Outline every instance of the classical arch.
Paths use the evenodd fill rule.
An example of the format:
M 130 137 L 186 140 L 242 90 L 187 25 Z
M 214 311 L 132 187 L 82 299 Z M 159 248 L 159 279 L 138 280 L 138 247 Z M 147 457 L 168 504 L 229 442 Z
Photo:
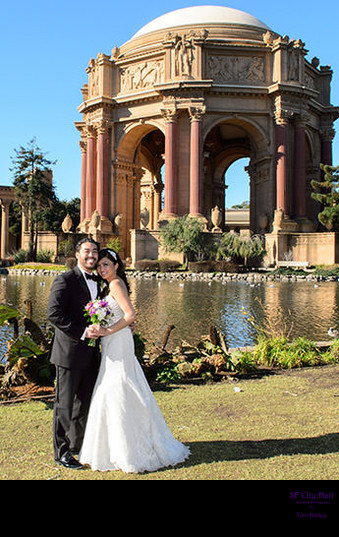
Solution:
M 247 171 L 250 179 L 250 209 L 251 219 L 250 224 L 251 230 L 257 232 L 266 230 L 262 227 L 263 217 L 263 211 L 266 211 L 267 215 L 272 213 L 274 209 L 274 179 L 269 169 L 271 158 L 269 134 L 253 122 L 244 118 L 228 118 L 214 121 L 210 129 L 206 134 L 204 140 L 204 213 L 208 214 L 215 205 L 222 209 L 222 213 L 225 214 L 225 175 L 229 167 L 240 158 L 248 157 L 250 161 Z M 271 199 L 267 199 L 264 210 L 262 200 L 264 195 L 263 190 L 271 193 Z
M 115 192 L 115 199 L 119 201 L 119 234 L 127 239 L 124 245 L 125 250 L 129 252 L 129 242 L 128 229 L 140 229 L 140 213 L 147 217 L 149 229 L 157 229 L 161 205 L 161 195 L 163 188 L 161 169 L 164 163 L 164 153 L 165 143 L 164 135 L 158 124 L 151 122 L 128 128 L 120 138 L 116 153 L 116 172 L 112 180 L 112 187 Z

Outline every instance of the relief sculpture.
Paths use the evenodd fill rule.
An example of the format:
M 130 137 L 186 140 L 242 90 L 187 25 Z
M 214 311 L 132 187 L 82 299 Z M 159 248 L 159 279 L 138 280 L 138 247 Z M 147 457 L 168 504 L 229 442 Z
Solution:
M 126 68 L 121 71 L 121 92 L 126 92 L 143 89 L 151 87 L 155 84 L 164 82 L 164 66 L 162 61 L 147 61 Z
M 253 57 L 249 58 L 243 57 L 215 56 L 210 56 L 208 60 L 208 77 L 214 79 L 214 82 L 225 83 L 241 81 L 243 82 L 248 81 L 252 83 L 265 82 L 264 65 L 264 59 L 261 57 Z

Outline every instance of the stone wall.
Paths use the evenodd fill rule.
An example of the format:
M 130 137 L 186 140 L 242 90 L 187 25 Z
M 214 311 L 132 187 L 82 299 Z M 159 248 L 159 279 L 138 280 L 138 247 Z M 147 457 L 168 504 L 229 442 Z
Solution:
M 287 260 L 295 262 L 308 262 L 309 265 L 330 265 L 339 263 L 339 234 L 334 232 L 314 233 L 290 233 L 281 231 L 264 235 L 265 239 L 267 254 L 267 260 L 269 264 L 277 264 L 281 261 Z
M 152 260 L 163 259 L 168 259 L 178 261 L 183 264 L 183 255 L 175 253 L 168 253 L 163 250 L 160 243 L 160 231 L 136 230 L 130 230 L 131 236 L 131 267 L 134 268 L 137 261 L 144 259 Z

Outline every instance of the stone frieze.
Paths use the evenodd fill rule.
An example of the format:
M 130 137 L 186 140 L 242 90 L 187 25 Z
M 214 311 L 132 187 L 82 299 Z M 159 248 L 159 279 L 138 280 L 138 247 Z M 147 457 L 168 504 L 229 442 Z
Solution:
M 131 65 L 122 69 L 120 81 L 121 81 L 120 92 L 124 93 L 141 90 L 153 87 L 155 84 L 164 83 L 164 62 L 161 60 L 150 60 Z
M 265 71 L 264 58 L 259 56 L 243 57 L 237 57 L 217 55 L 210 55 L 208 59 L 207 72 L 207 78 L 213 79 L 215 83 L 223 84 L 240 82 L 244 84 L 263 83 L 265 82 Z

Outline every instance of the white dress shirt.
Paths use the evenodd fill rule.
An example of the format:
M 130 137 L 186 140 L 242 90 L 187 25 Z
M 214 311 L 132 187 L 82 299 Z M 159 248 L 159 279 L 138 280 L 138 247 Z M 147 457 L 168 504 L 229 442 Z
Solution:
M 85 272 L 79 265 L 79 268 L 82 273 L 85 280 L 91 296 L 91 300 L 95 300 L 97 296 L 98 292 L 97 282 L 91 279 L 87 279 L 85 275 L 86 274 L 86 270 Z M 85 336 L 87 328 L 86 328 L 81 338 L 83 341 L 85 338 Z

